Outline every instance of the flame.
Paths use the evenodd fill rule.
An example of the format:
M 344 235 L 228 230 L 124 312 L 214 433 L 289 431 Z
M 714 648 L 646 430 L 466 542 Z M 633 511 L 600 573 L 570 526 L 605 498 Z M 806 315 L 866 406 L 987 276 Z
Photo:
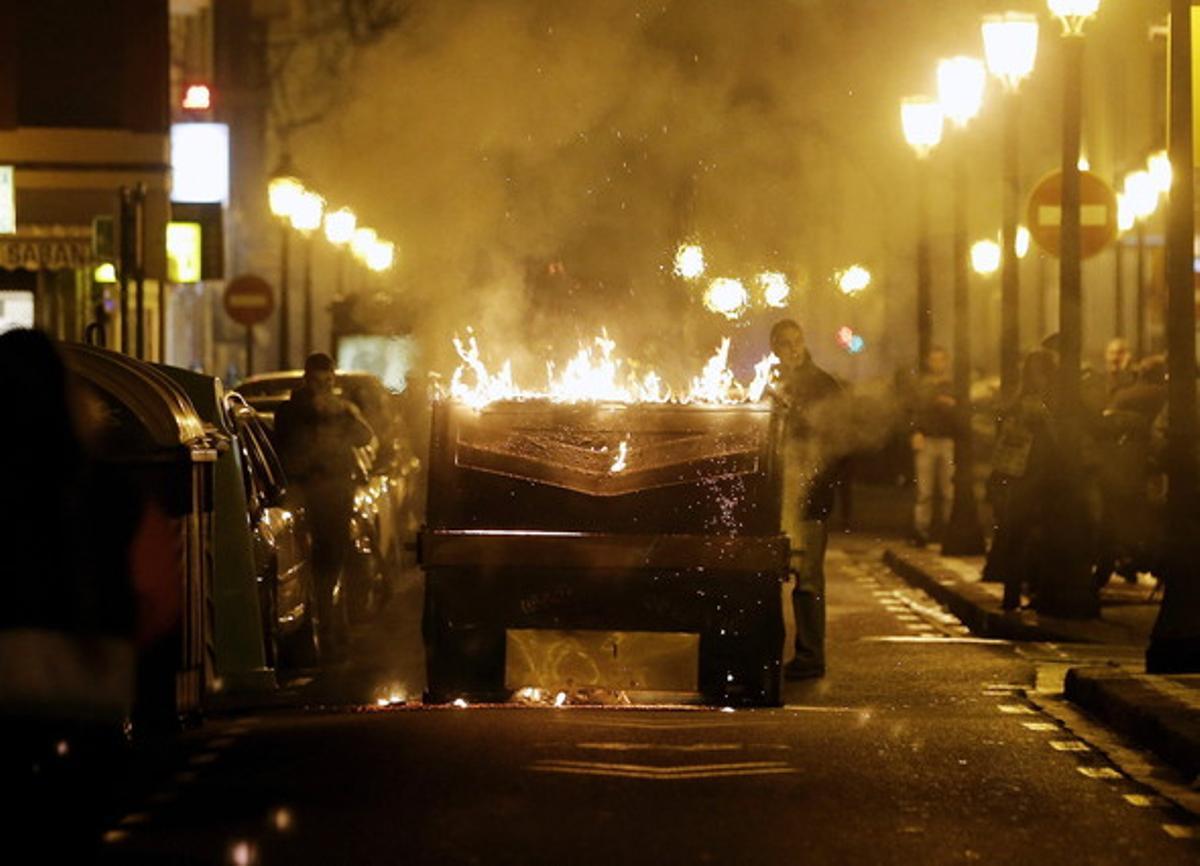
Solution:
M 628 438 L 620 442 L 618 448 L 618 454 L 610 468 L 610 472 L 615 474 L 620 472 L 627 468 Z
M 500 400 L 548 400 L 560 403 L 589 402 L 640 403 L 735 403 L 761 400 L 777 358 L 770 354 L 757 364 L 753 381 L 747 386 L 738 381 L 729 367 L 730 338 L 726 337 L 686 389 L 677 392 L 667 385 L 659 373 L 651 370 L 639 374 L 631 364 L 617 354 L 615 342 L 603 331 L 590 344 L 584 345 L 560 368 L 552 362 L 547 363 L 547 383 L 544 390 L 525 389 L 515 382 L 510 361 L 505 360 L 493 374 L 482 359 L 476 337 L 469 331 L 466 340 L 455 337 L 453 343 L 461 361 L 442 396 L 477 409 Z M 625 468 L 613 466 L 614 473 Z

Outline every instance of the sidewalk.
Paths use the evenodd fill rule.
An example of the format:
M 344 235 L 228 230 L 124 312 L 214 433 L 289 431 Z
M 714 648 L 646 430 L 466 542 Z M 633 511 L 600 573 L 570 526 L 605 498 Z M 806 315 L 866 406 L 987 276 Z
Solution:
M 933 550 L 892 546 L 885 550 L 884 560 L 897 575 L 944 605 L 977 636 L 1012 640 L 1120 646 L 1146 646 L 1159 608 L 1158 597 L 1151 598 L 1151 584 L 1131 585 L 1116 577 L 1101 593 L 1101 616 L 1088 620 L 1072 620 L 1042 615 L 1030 610 L 1008 613 L 1001 611 L 1002 585 L 981 581 L 983 557 L 944 557 Z M 1070 668 L 1063 687 L 1066 698 L 1114 730 L 1156 754 L 1191 779 L 1200 774 L 1200 674 L 1181 676 L 1147 675 L 1142 667 L 1114 666 Z

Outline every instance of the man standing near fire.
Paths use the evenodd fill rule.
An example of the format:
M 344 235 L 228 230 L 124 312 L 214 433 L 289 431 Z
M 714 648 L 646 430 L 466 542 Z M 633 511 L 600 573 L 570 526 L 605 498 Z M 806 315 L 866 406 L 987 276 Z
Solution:
M 776 322 L 770 333 L 771 350 L 780 361 L 771 393 L 776 403 L 786 414 L 784 446 L 785 467 L 783 526 L 794 546 L 791 570 L 795 577 L 792 599 L 796 625 L 794 658 L 783 668 L 786 679 L 803 679 L 823 676 L 825 669 L 825 585 L 824 562 L 827 538 L 827 520 L 832 510 L 838 479 L 836 463 L 822 443 L 814 424 L 823 404 L 843 393 L 836 379 L 816 365 L 806 347 L 803 330 L 795 320 L 787 319 Z

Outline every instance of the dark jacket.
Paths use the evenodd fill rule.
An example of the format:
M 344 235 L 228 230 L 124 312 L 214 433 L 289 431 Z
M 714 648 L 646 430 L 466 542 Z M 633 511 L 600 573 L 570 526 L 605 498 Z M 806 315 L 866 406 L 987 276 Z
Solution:
M 935 379 L 929 376 L 923 376 L 917 385 L 914 404 L 913 429 L 929 437 L 938 438 L 953 438 L 958 428 L 957 411 L 955 402 L 953 381 L 949 378 Z
M 786 436 L 815 445 L 819 455 L 833 449 L 826 448 L 818 441 L 820 432 L 816 423 L 819 407 L 826 401 L 843 395 L 843 388 L 834 377 L 817 366 L 809 354 L 800 366 L 781 375 L 773 390 L 777 403 L 786 413 Z M 839 463 L 830 456 L 808 483 L 802 507 L 803 519 L 808 520 L 826 520 L 832 511 L 840 473 Z
M 322 483 L 343 482 L 350 484 L 355 468 L 354 448 L 368 445 L 374 436 L 373 431 L 347 401 L 335 397 L 335 412 L 323 414 L 314 406 L 314 395 L 306 385 L 292 392 L 291 398 L 277 409 L 275 420 L 275 434 L 284 468 L 290 478 L 305 486 Z

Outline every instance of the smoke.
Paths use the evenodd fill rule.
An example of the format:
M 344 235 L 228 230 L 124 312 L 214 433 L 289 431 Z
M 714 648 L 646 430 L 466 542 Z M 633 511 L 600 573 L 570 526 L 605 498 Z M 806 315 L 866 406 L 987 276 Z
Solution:
M 699 309 L 693 288 L 670 275 L 672 253 L 684 237 L 704 243 L 711 276 L 749 277 L 765 268 L 786 272 L 799 296 L 826 291 L 822 275 L 836 264 L 879 258 L 891 205 L 877 148 L 882 132 L 895 136 L 895 103 L 864 113 L 858 102 L 886 80 L 866 57 L 845 48 L 858 37 L 855 7 L 880 7 L 866 0 L 838 4 L 773 0 L 736 4 L 715 0 L 572 2 L 568 0 L 433 0 L 417 4 L 404 25 L 358 58 L 341 109 L 292 145 L 332 201 L 352 203 L 381 234 L 398 242 L 397 281 L 431 370 L 454 366 L 450 337 L 473 324 L 484 348 L 540 371 L 549 346 L 562 357 L 605 325 L 628 354 L 678 360 L 680 377 L 711 351 L 728 325 Z M 735 339 L 763 340 L 752 328 Z

